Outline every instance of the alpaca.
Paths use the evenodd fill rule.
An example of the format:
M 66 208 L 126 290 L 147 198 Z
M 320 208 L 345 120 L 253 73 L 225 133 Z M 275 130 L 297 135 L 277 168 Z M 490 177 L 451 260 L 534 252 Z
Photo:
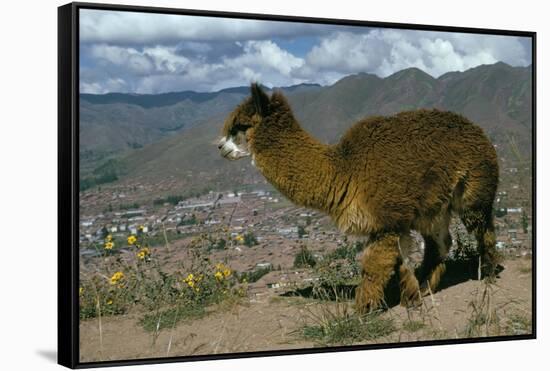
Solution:
M 295 204 L 319 210 L 329 215 L 341 231 L 350 234 L 368 236 L 368 243 L 361 260 L 362 280 L 355 293 L 356 307 L 359 311 L 369 311 L 378 308 L 384 300 L 384 290 L 392 275 L 398 273 L 402 305 L 415 305 L 428 290 L 435 290 L 445 270 L 445 260 L 452 242 L 449 232 L 451 212 L 458 214 L 468 231 L 476 236 L 483 274 L 493 277 L 497 261 L 492 209 L 498 182 L 498 164 L 495 149 L 480 128 L 458 114 L 433 109 L 409 111 L 386 117 L 380 116 L 365 118 L 349 128 L 337 144 L 329 145 L 319 142 L 301 128 L 283 94 L 275 91 L 269 98 L 257 84 L 252 84 L 250 97 L 238 106 L 226 119 L 218 147 L 223 158 L 235 160 L 252 155 L 253 163 L 270 183 Z M 411 245 L 410 230 L 420 231 L 426 244 L 418 280 L 407 262 L 407 252 Z

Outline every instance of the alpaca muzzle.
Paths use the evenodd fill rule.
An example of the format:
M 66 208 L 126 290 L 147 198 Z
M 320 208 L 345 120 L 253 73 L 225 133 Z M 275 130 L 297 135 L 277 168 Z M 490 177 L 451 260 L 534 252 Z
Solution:
M 227 159 L 232 160 L 236 160 L 250 155 L 248 152 L 242 149 L 235 143 L 231 137 L 228 140 L 227 137 L 222 137 L 218 143 L 218 148 L 220 151 L 221 156 Z

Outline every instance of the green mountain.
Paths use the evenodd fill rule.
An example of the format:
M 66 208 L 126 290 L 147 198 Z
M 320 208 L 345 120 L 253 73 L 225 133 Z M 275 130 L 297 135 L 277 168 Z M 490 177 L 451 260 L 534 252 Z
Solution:
M 101 159 L 107 155 L 131 149 L 139 148 L 188 129 L 205 121 L 209 118 L 221 113 L 227 113 L 249 93 L 249 87 L 236 87 L 209 93 L 187 91 L 154 95 L 148 94 L 134 94 L 110 93 L 101 95 L 87 94 L 80 94 L 80 150 L 85 160 Z M 321 87 L 315 84 L 301 84 L 282 88 L 286 92 L 291 93 L 311 91 Z
M 447 73 L 436 79 L 416 68 L 405 69 L 385 78 L 365 73 L 347 76 L 330 86 L 302 85 L 283 89 L 302 125 L 316 137 L 328 143 L 336 142 L 342 133 L 356 121 L 368 115 L 387 115 L 410 109 L 435 107 L 461 113 L 483 127 L 505 157 L 520 156 L 526 159 L 530 158 L 532 117 L 531 106 L 531 67 L 512 67 L 503 63 L 484 65 L 462 72 Z M 102 125 L 96 125 L 96 130 L 118 120 L 116 137 L 111 140 L 131 142 L 130 134 L 123 131 L 137 132 L 142 141 L 145 137 L 150 144 L 128 150 L 116 158 L 116 165 L 106 167 L 124 181 L 140 178 L 156 179 L 173 176 L 183 180 L 190 188 L 202 186 L 207 183 L 219 189 L 230 187 L 236 184 L 263 182 L 261 177 L 248 161 L 229 162 L 219 156 L 216 143 L 224 118 L 247 94 L 246 87 L 220 92 L 212 99 L 201 101 L 185 100 L 172 105 L 148 107 L 126 103 L 106 103 L 112 110 L 109 114 L 101 112 Z M 100 105 L 88 103 L 97 111 L 90 109 L 88 121 L 93 122 L 93 113 L 101 110 Z M 180 128 L 184 115 L 188 124 Z M 104 174 L 96 168 L 94 177 Z M 132 120 L 132 115 L 141 116 Z

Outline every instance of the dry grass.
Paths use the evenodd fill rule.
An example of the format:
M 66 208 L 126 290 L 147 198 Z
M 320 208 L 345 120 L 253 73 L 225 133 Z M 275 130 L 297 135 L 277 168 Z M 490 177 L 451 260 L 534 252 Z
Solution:
M 496 304 L 495 296 L 500 289 L 495 283 L 488 280 L 482 280 L 478 288 L 472 292 L 472 299 L 468 302 L 468 307 L 470 311 L 466 326 L 460 335 L 466 337 L 486 337 L 504 335 L 509 335 L 513 328 L 522 329 L 529 327 L 524 318 L 509 314 L 506 310 L 511 305 L 518 304 L 516 300 L 511 298 L 507 299 Z
M 366 314 L 358 314 L 353 307 L 353 302 L 350 297 L 340 295 L 338 290 L 335 286 L 332 290 L 318 290 L 317 294 L 321 300 L 304 305 L 305 316 L 301 319 L 303 323 L 295 333 L 304 339 L 312 341 L 321 346 L 350 345 L 376 339 L 387 336 L 396 330 L 393 319 L 382 315 L 381 311 L 373 312 Z

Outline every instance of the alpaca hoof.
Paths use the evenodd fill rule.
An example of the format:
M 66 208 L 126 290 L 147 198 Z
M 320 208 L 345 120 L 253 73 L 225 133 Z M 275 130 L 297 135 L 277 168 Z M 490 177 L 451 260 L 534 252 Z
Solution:
M 369 285 L 362 284 L 362 285 L 357 287 L 356 290 L 355 303 L 356 311 L 361 314 L 366 314 L 378 310 L 381 306 L 382 301 L 383 297 L 378 293 L 381 290 L 377 290 Z
M 413 308 L 421 306 L 422 302 L 421 297 L 421 292 L 419 288 L 417 288 L 417 289 L 411 292 L 402 292 L 400 301 L 400 305 L 407 308 Z
M 429 295 L 431 293 L 435 293 L 437 289 L 446 270 L 446 263 L 441 263 L 434 269 L 428 277 L 424 280 L 420 286 L 420 291 L 422 297 Z
M 496 281 L 497 275 L 497 265 L 488 263 L 481 266 L 481 277 L 479 277 L 483 280 L 485 280 L 490 283 L 494 283 Z
M 422 306 L 422 302 L 419 294 L 417 296 L 413 298 L 409 298 L 405 299 L 406 298 L 401 298 L 400 304 L 402 307 L 409 308 L 417 308 Z
M 431 287 L 428 281 L 426 279 L 420 286 L 420 295 L 423 297 L 430 295 L 430 293 L 434 294 L 434 289 L 432 288 Z
M 419 282 L 410 269 L 403 265 L 400 269 L 400 305 L 404 307 L 415 307 L 421 304 L 421 297 L 419 285 Z
M 495 283 L 496 281 L 497 276 L 496 271 L 494 268 L 491 268 L 486 270 L 482 268 L 481 273 L 481 280 L 483 280 L 486 282 L 491 283 Z
M 370 300 L 368 301 L 362 301 L 360 302 L 356 301 L 356 303 L 355 308 L 357 313 L 362 314 L 368 314 L 377 311 L 381 306 L 381 302 L 376 300 Z

